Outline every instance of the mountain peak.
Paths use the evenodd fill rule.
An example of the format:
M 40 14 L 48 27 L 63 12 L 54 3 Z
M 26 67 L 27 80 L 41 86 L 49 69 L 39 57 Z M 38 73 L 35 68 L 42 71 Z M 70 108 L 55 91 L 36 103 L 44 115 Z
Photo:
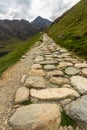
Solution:
M 53 23 L 49 20 L 41 17 L 42 16 L 37 16 L 39 17 L 36 17 L 34 21 L 32 21 L 32 24 L 40 30 L 42 30 L 47 27 L 51 25 Z

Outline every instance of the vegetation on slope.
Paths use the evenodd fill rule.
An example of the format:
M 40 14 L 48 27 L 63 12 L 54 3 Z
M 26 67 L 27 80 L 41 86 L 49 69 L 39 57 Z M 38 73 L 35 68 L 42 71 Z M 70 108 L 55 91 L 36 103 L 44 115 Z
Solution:
M 67 48 L 69 50 L 74 52 L 80 56 L 86 58 L 87 60 L 87 0 L 81 0 L 80 2 L 71 9 L 68 11 L 61 17 L 54 21 L 54 23 L 49 27 L 47 31 L 50 37 L 51 36 L 54 40 L 54 41 L 63 47 Z
M 19 60 L 20 60 L 21 56 L 27 52 L 33 45 L 34 43 L 40 39 L 41 34 L 38 34 L 34 36 L 35 37 L 30 38 L 26 41 L 20 41 L 20 43 L 16 44 L 14 51 L 13 51 L 1 58 L 0 59 L 0 75 L 10 66 L 14 64 Z

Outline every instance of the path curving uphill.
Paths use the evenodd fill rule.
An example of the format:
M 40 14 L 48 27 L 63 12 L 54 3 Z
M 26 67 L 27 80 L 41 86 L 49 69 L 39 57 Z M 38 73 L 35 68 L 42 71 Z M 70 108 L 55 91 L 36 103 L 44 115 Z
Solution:
M 43 40 L 41 43 L 39 42 L 27 53 L 21 61 L 11 68 L 6 71 L 3 76 L 0 85 L 1 85 L 0 89 L 0 93 L 1 111 L 0 116 L 1 120 L 0 124 L 1 130 L 56 130 L 86 130 L 87 128 L 87 93 L 87 61 L 85 61 L 76 56 L 69 52 L 65 49 L 55 44 L 53 40 L 48 37 L 47 34 L 43 34 Z M 77 124 L 75 127 L 66 125 L 64 126 L 61 125 L 61 113 L 64 109 L 66 113 L 70 118 L 71 118 L 75 120 Z

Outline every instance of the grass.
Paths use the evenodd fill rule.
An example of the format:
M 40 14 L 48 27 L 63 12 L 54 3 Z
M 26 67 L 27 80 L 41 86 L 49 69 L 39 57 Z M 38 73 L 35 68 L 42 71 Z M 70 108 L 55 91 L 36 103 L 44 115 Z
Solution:
M 81 0 L 80 2 L 71 9 L 68 11 L 61 17 L 54 22 L 47 30 L 48 35 L 58 44 L 61 46 L 66 48 L 71 51 L 75 52 L 75 54 L 76 54 L 86 59 L 87 59 L 87 0 Z
M 30 38 L 26 41 L 21 41 L 20 43 L 16 44 L 16 46 L 14 50 L 15 51 L 13 51 L 1 58 L 0 59 L 0 76 L 1 76 L 3 72 L 11 66 L 15 64 L 15 62 L 16 64 L 18 60 L 19 61 L 22 55 L 23 55 L 33 46 L 35 42 L 39 40 L 41 38 L 41 34 L 39 34 L 35 35 L 35 36 Z
M 26 101 L 21 104 L 23 105 L 28 105 L 32 104 L 31 100 L 27 101 Z
M 75 128 L 76 126 L 76 125 L 75 121 L 70 118 L 70 117 L 66 115 L 65 111 L 63 110 L 61 113 L 62 117 L 61 115 L 61 125 L 63 126 L 67 125 L 65 126 L 71 126 Z

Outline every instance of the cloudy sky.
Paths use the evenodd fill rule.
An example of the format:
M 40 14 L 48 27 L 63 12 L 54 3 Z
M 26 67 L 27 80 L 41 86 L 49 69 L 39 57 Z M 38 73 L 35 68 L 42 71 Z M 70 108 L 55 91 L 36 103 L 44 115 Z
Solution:
M 81 0 L 0 0 L 0 19 L 25 19 L 31 21 L 36 17 L 39 16 L 43 16 L 41 17 L 46 18 L 52 20 L 53 20 L 59 16 L 68 9 L 72 7 L 75 4 Z

